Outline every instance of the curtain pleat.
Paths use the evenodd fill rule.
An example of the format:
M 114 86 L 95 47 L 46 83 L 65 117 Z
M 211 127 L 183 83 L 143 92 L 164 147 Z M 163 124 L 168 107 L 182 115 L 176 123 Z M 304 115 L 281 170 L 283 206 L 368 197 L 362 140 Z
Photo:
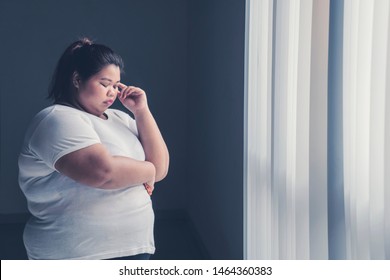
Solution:
M 385 218 L 385 203 L 390 203 L 385 201 L 385 144 L 385 139 L 386 79 L 387 64 L 385 62 L 388 55 L 388 46 L 389 6 L 389 1 L 380 1 L 374 5 L 373 17 L 372 56 L 371 91 L 370 124 L 370 218 L 370 237 L 371 259 L 385 259 Z
M 271 99 L 272 76 L 272 33 L 273 9 L 272 0 L 254 1 L 247 5 L 247 32 L 246 37 L 250 42 L 247 56 L 252 58 L 246 61 L 246 76 L 249 83 L 247 87 L 251 89 L 258 94 L 246 96 L 246 106 L 247 114 L 246 119 L 247 141 L 244 141 L 248 151 L 246 155 L 247 160 L 244 164 L 253 176 L 247 176 L 245 185 L 256 185 L 256 188 L 245 188 L 246 206 L 245 212 L 247 217 L 246 221 L 257 220 L 257 223 L 246 222 L 245 230 L 248 234 L 244 237 L 246 254 L 257 258 L 264 259 L 270 258 L 272 254 L 272 248 L 274 243 L 271 237 L 275 219 L 270 215 L 275 212 L 271 209 L 271 205 L 275 206 L 274 197 L 270 188 L 271 182 L 271 139 L 272 135 L 271 126 L 272 98 Z M 256 25 L 252 24 L 256 20 Z M 260 73 L 259 78 L 256 73 Z M 259 147 L 258 143 L 263 143 Z M 253 128 L 248 130 L 249 127 Z
M 385 242 L 390 236 L 385 231 L 386 220 L 390 217 L 385 215 L 385 205 L 390 202 L 384 198 L 389 185 L 385 184 L 386 144 L 385 140 L 386 102 L 387 65 L 388 47 L 389 1 L 367 1 L 345 0 L 344 33 L 344 68 L 343 91 L 344 159 L 345 189 L 346 237 L 347 259 L 385 259 Z

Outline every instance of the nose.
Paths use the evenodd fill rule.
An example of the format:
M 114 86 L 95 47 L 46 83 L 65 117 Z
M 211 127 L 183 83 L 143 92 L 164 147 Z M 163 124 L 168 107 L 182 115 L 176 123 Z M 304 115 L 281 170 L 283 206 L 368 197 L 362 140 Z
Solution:
M 118 93 L 118 89 L 113 88 L 115 87 L 110 87 L 109 91 L 108 92 L 108 96 L 116 96 Z

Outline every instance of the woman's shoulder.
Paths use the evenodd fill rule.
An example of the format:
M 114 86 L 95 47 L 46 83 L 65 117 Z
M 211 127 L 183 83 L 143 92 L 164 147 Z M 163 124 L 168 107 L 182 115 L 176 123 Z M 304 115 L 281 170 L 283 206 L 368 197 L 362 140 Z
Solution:
M 58 104 L 54 104 L 43 109 L 36 114 L 36 117 L 45 116 L 54 116 L 59 115 L 66 114 L 70 113 L 70 115 L 79 114 L 77 115 L 82 115 L 80 110 L 73 108 L 72 107 Z
M 32 120 L 30 127 L 36 127 L 44 123 L 47 127 L 47 125 L 52 126 L 69 123 L 75 125 L 79 124 L 82 119 L 90 124 L 90 120 L 79 110 L 65 105 L 54 104 L 39 111 Z

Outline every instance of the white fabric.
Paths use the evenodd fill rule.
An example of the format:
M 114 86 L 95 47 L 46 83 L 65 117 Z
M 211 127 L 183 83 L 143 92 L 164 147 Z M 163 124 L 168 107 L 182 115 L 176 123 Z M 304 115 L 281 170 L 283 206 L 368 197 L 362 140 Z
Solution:
M 294 0 L 290 1 L 262 0 L 247 0 L 245 118 L 244 158 L 245 216 L 245 241 L 244 258 L 252 259 L 390 259 L 390 97 L 389 93 L 390 69 L 390 1 L 375 1 L 355 0 L 333 1 Z
M 311 0 L 297 1 L 247 0 L 247 72 L 246 79 L 247 109 L 245 149 L 246 230 L 245 259 L 324 259 L 328 258 L 327 241 L 327 201 L 323 199 L 326 195 L 327 181 L 326 142 L 327 98 L 327 46 L 327 35 L 329 1 L 316 2 Z
M 390 8 L 389 1 L 370 1 L 344 0 L 344 7 L 345 12 L 343 34 L 343 75 L 344 79 L 343 88 L 343 94 L 344 160 L 345 183 L 344 181 L 346 224 L 346 255 L 348 259 L 390 259 L 390 232 L 388 227 L 390 219 L 385 209 L 389 209 L 389 201 L 386 196 L 390 186 L 386 181 L 386 176 L 389 172 L 386 163 L 390 160 L 386 153 L 390 143 L 386 137 L 386 126 L 390 121 L 389 115 L 385 112 L 390 110 L 387 101 L 389 97 L 389 36 Z
M 135 122 L 130 116 L 118 110 L 110 109 L 106 111 L 108 119 L 104 120 L 88 113 L 62 105 L 54 105 L 43 110 L 35 116 L 27 132 L 19 159 L 19 184 L 27 199 L 30 212 L 33 216 L 26 225 L 24 233 L 24 241 L 29 259 L 104 259 L 144 253 L 153 254 L 155 249 L 153 235 L 154 214 L 151 200 L 143 185 L 133 186 L 117 190 L 104 190 L 83 185 L 59 173 L 54 167 L 56 161 L 64 155 L 82 148 L 101 142 L 112 155 L 125 156 L 144 161 L 145 155 L 138 137 L 138 133 Z
M 270 214 L 274 205 L 272 199 L 271 183 L 272 147 L 272 94 L 272 39 L 273 5 L 272 0 L 263 0 L 261 1 L 247 1 L 246 6 L 247 17 L 246 26 L 246 38 L 247 46 L 245 64 L 246 62 L 245 105 L 245 133 L 244 148 L 245 152 L 244 168 L 247 172 L 244 177 L 245 216 L 244 237 L 244 255 L 248 258 L 255 258 L 264 259 L 271 258 L 273 252 L 278 250 L 274 243 L 270 242 L 272 236 L 276 235 L 275 224 Z M 250 94 L 247 90 L 252 90 L 258 94 Z M 248 187 L 258 184 L 257 188 Z

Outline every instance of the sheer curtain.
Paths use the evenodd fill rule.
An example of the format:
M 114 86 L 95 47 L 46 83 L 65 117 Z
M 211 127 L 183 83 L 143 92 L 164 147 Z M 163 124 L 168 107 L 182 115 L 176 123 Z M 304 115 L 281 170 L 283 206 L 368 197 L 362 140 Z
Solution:
M 390 113 L 389 76 L 389 1 L 346 0 L 342 1 L 286 0 L 247 0 L 246 44 L 245 157 L 244 167 L 245 213 L 245 259 L 390 259 Z

